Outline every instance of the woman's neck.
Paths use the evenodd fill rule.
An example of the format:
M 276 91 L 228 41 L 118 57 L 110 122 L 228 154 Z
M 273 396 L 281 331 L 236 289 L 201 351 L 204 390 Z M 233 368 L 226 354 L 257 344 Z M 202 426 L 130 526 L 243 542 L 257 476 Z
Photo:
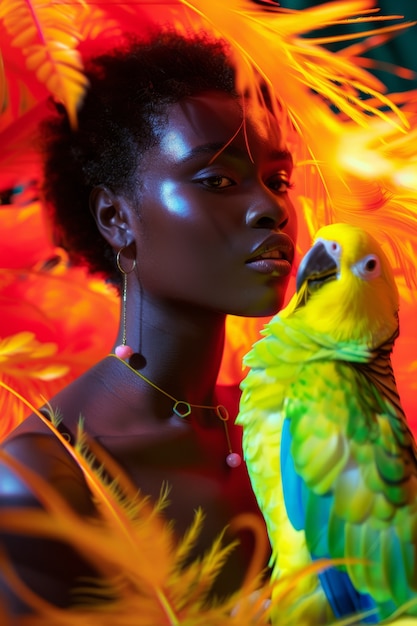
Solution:
M 224 344 L 225 315 L 203 310 L 192 309 L 188 306 L 152 306 L 148 304 L 133 308 L 131 305 L 127 312 L 127 342 L 135 352 L 140 354 L 141 358 L 132 361 L 141 373 L 156 385 L 174 397 L 192 404 L 205 404 L 216 403 L 215 386 L 221 362 Z M 120 330 L 118 341 L 123 337 Z

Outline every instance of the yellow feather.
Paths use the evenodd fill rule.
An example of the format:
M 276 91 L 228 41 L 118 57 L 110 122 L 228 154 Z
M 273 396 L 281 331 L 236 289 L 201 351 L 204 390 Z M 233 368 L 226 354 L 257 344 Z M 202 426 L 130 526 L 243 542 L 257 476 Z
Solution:
M 85 10 L 87 14 L 80 13 L 76 19 L 77 28 L 79 29 L 80 36 L 83 41 L 89 38 L 93 39 L 97 37 L 102 33 L 105 27 L 106 37 L 117 38 L 121 37 L 123 33 L 120 24 L 109 16 L 99 7 L 92 5 L 85 5 Z M 132 16 L 134 18 L 134 12 Z
M 53 342 L 44 343 L 37 341 L 33 333 L 25 331 L 0 340 L 0 383 L 13 385 L 16 390 L 21 390 L 33 401 L 40 402 L 43 397 L 50 395 L 62 385 L 69 370 L 68 365 L 64 364 L 57 354 L 57 347 Z M 2 416 L 0 423 L 0 441 L 4 438 L 12 429 L 26 417 L 27 412 L 21 402 L 16 396 L 9 393 L 0 393 L 0 412 Z
M 88 83 L 83 71 L 82 57 L 76 49 L 80 41 L 80 34 L 75 25 L 78 16 L 82 8 L 85 19 L 85 4 L 80 0 L 65 5 L 65 9 L 58 3 L 46 3 L 39 0 L 5 0 L 1 3 L 0 12 L 0 18 L 3 22 L 5 30 L 11 37 L 11 45 L 21 49 L 26 59 L 27 68 L 35 72 L 39 81 L 44 84 L 51 94 L 65 105 L 72 123 L 75 124 L 77 105 Z

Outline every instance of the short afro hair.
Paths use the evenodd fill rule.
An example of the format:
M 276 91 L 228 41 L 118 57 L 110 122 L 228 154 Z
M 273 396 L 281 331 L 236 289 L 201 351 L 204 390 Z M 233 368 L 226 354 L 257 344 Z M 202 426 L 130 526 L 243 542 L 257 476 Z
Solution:
M 120 276 L 117 270 L 113 250 L 99 232 L 89 207 L 90 193 L 95 186 L 104 185 L 112 191 L 129 193 L 133 198 L 138 186 L 136 173 L 140 167 L 141 154 L 157 143 L 157 127 L 162 123 L 168 107 L 186 97 L 210 90 L 217 90 L 235 96 L 235 74 L 225 43 L 204 34 L 186 36 L 171 32 L 159 32 L 142 41 L 131 37 L 122 48 L 90 60 L 86 67 L 89 88 L 79 109 L 77 128 L 71 128 L 66 112 L 61 105 L 56 105 L 56 113 L 41 126 L 41 137 L 44 167 L 42 191 L 55 242 L 67 251 L 71 264 L 85 265 L 91 273 L 99 273 L 110 282 L 120 285 Z

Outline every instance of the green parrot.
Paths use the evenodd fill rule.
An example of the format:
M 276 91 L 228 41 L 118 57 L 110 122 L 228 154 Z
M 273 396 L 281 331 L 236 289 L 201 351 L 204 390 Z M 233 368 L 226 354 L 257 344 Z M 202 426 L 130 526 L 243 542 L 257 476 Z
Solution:
M 390 358 L 393 345 L 399 333 L 398 317 L 399 299 L 392 269 L 378 242 L 362 229 L 346 224 L 333 224 L 319 230 L 313 246 L 301 261 L 296 280 L 297 291 L 287 307 L 266 325 L 263 338 L 255 344 L 243 361 L 250 369 L 242 384 L 242 397 L 237 423 L 243 427 L 243 449 L 252 485 L 265 520 L 272 548 L 271 565 L 273 579 L 296 575 L 292 597 L 282 598 L 275 620 L 279 623 L 279 608 L 285 600 L 293 607 L 293 624 L 328 624 L 338 618 L 359 613 L 361 623 L 378 623 L 408 603 L 408 614 L 417 615 L 417 470 L 416 445 L 400 403 Z M 318 572 L 317 563 L 318 559 L 332 559 L 332 564 Z M 303 568 L 309 575 L 297 575 Z

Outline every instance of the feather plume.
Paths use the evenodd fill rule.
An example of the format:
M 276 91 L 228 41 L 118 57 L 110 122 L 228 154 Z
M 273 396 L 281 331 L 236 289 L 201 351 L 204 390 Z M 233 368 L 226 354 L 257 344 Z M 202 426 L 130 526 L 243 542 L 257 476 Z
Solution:
M 70 3 L 46 3 L 39 0 L 4 0 L 0 6 L 0 19 L 7 34 L 11 37 L 10 44 L 13 48 L 18 48 L 24 56 L 27 69 L 35 74 L 39 82 L 44 85 L 49 92 L 66 106 L 71 121 L 75 123 L 77 105 L 83 94 L 87 84 L 83 69 L 82 60 L 77 48 L 80 42 L 80 35 L 78 25 L 80 12 L 89 10 L 80 0 Z
M 68 365 L 62 363 L 57 355 L 57 346 L 53 342 L 43 343 L 36 340 L 35 335 L 31 332 L 22 332 L 0 339 L 0 382 L 13 384 L 16 389 L 29 394 L 33 399 L 38 398 L 53 388 L 55 381 L 64 379 L 69 370 Z M 18 422 L 22 421 L 25 415 L 22 405 L 13 395 L 2 394 L 0 398 L 0 405 L 2 412 L 2 418 L 0 426 L 0 439 L 3 439 Z
M 43 402 L 42 398 L 54 395 L 66 384 L 108 351 L 116 331 L 117 307 L 117 298 L 98 281 L 92 281 L 83 271 L 62 269 L 62 274 L 56 266 L 53 272 L 19 268 L 0 271 L 0 308 L 3 334 L 0 338 L 0 380 L 23 393 L 36 405 Z M 0 409 L 3 416 L 0 427 L 0 440 L 4 438 L 12 428 L 18 425 L 28 413 L 21 404 L 8 394 L 0 393 Z M 88 313 L 104 303 L 109 314 L 107 319 L 108 331 L 101 336 L 94 323 L 94 316 Z M 36 250 L 31 248 L 28 240 L 27 255 L 36 255 Z M 72 322 L 68 324 L 70 316 L 65 316 L 66 309 L 71 309 Z
M 335 105 L 346 117 L 367 126 L 369 112 L 386 120 L 386 113 L 380 108 L 386 106 L 397 114 L 392 123 L 404 128 L 407 124 L 400 110 L 384 93 L 385 87 L 373 75 L 363 69 L 353 56 L 344 55 L 343 51 L 337 54 L 328 51 L 322 44 L 375 35 L 376 31 L 386 34 L 411 26 L 403 23 L 378 29 L 376 22 L 394 19 L 398 16 L 374 16 L 373 1 L 359 0 L 331 2 L 301 11 L 273 10 L 265 11 L 250 9 L 250 3 L 237 0 L 228 3 L 228 10 L 217 0 L 208 4 L 202 0 L 180 0 L 183 4 L 195 12 L 206 21 L 231 44 L 236 56 L 239 89 L 243 92 L 248 91 L 259 97 L 257 74 L 258 71 L 273 91 L 273 100 L 277 95 L 282 105 L 287 109 L 296 128 L 309 139 L 311 118 L 319 113 L 323 102 Z M 355 34 L 316 38 L 303 38 L 302 35 L 317 29 L 340 25 L 353 18 L 356 24 L 376 23 L 374 27 Z M 306 114 L 306 101 L 314 108 L 311 114 Z M 363 99 L 364 94 L 374 95 L 375 100 Z M 308 97 L 309 92 L 318 94 L 320 98 Z

